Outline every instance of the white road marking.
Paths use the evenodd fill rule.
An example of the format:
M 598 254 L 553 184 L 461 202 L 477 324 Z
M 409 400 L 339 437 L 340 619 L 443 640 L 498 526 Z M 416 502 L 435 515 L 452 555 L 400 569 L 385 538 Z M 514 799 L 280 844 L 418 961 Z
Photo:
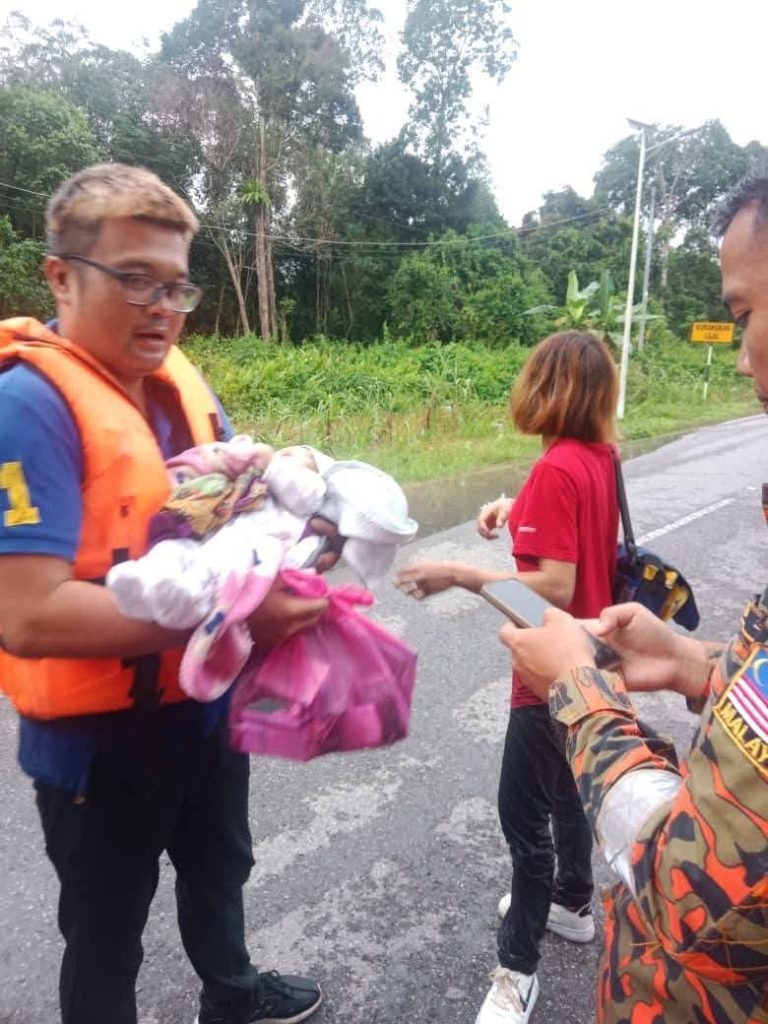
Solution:
M 726 507 L 735 502 L 735 497 L 721 500 L 687 515 L 675 521 L 657 529 L 644 534 L 637 538 L 637 543 L 641 545 L 645 545 L 651 541 L 656 539 L 707 515 Z

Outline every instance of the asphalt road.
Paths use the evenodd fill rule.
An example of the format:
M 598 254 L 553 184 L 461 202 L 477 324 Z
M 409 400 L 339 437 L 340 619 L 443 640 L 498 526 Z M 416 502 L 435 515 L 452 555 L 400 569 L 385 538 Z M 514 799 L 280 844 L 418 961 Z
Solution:
M 262 759 L 253 761 L 252 817 L 257 865 L 246 892 L 250 947 L 262 967 L 317 976 L 326 991 L 325 1005 L 316 1019 L 324 1024 L 419 1022 L 471 1024 L 487 989 L 487 972 L 494 964 L 495 906 L 508 881 L 508 857 L 496 822 L 495 797 L 509 686 L 509 661 L 495 637 L 501 616 L 478 597 L 455 591 L 418 605 L 384 585 L 377 616 L 420 650 L 420 669 L 410 739 L 389 750 L 327 757 L 306 765 Z M 761 416 L 699 431 L 628 464 L 626 474 L 637 534 L 662 531 L 651 545 L 690 575 L 702 612 L 701 636 L 721 638 L 731 633 L 747 595 L 765 584 L 767 530 L 760 510 L 760 487 L 765 476 L 768 421 Z M 56 928 L 56 883 L 42 849 L 30 784 L 15 764 L 16 725 L 10 708 L 0 705 L 0 1024 L 47 1024 L 57 1019 L 56 990 L 60 942 Z M 191 1024 L 196 1011 L 196 979 L 186 961 L 176 931 L 171 869 L 165 864 L 146 935 L 146 957 L 139 984 L 140 1024 Z M 581 947 L 548 936 L 540 967 L 541 995 L 533 1020 L 585 1024 L 593 1019 L 593 979 L 597 944 Z M 418 556 L 459 558 L 506 566 L 505 544 L 480 541 L 469 522 L 418 541 L 403 552 L 403 561 Z M 669 732 L 684 753 L 693 727 L 681 701 L 668 694 L 643 700 L 643 715 Z M 608 873 L 597 854 L 594 867 L 600 884 L 608 882 Z M 502 477 L 486 497 L 491 498 L 507 485 Z

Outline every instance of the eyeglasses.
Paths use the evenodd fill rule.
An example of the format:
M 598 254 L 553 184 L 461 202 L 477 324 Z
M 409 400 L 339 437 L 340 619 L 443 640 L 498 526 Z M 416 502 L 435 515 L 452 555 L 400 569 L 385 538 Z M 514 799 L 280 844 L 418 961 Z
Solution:
M 59 258 L 68 261 L 77 261 L 96 268 L 119 282 L 123 290 L 126 302 L 132 305 L 144 307 L 156 304 L 163 295 L 167 297 L 173 310 L 180 313 L 191 313 L 198 305 L 203 295 L 202 288 L 187 282 L 172 282 L 162 283 L 147 275 L 128 271 L 122 271 L 78 254 L 61 254 Z

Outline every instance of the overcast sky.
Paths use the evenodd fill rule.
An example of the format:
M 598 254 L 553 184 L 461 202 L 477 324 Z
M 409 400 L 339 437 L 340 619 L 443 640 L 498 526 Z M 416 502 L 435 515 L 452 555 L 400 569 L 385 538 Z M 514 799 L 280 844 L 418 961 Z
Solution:
M 484 145 L 501 211 L 513 225 L 539 203 L 542 192 L 569 184 L 587 196 L 604 151 L 628 132 L 625 118 L 694 127 L 708 119 L 720 118 L 736 142 L 743 145 L 754 138 L 768 145 L 768 1 L 759 0 L 572 0 L 511 0 L 510 24 L 519 43 L 519 57 L 504 85 L 494 89 L 480 83 L 477 103 L 489 105 L 490 117 Z M 73 17 L 86 26 L 93 38 L 117 48 L 145 36 L 151 43 L 193 8 L 195 0 L 133 0 L 117 4 L 95 0 L 0 0 L 0 21 L 11 10 L 20 8 L 34 21 Z M 390 55 L 388 75 L 378 84 L 364 87 L 359 96 L 368 136 L 380 142 L 396 134 L 407 115 L 408 98 L 398 86 L 394 65 L 397 35 L 404 18 L 405 0 L 378 0 L 385 17 Z

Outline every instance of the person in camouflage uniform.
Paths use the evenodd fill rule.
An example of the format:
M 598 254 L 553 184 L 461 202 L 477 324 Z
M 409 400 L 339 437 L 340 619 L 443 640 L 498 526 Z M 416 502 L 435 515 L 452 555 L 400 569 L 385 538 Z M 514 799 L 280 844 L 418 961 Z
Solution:
M 568 756 L 588 816 L 604 855 L 621 879 L 606 899 L 605 943 L 598 976 L 597 1019 L 600 1024 L 768 1023 L 768 731 L 768 613 L 768 594 L 747 606 L 738 636 L 716 661 L 700 643 L 674 634 L 638 604 L 606 609 L 599 629 L 624 658 L 624 675 L 596 671 L 581 629 L 566 613 L 551 611 L 543 629 L 520 631 L 506 625 L 501 633 L 527 683 L 550 698 L 551 715 L 569 727 Z M 686 765 L 679 769 L 671 746 L 640 724 L 626 690 L 664 687 L 688 694 L 689 704 L 704 702 L 700 726 Z
M 542 696 L 549 694 L 551 715 L 568 726 L 568 757 L 590 821 L 604 855 L 619 877 L 606 902 L 605 944 L 598 975 L 597 1020 L 601 1024 L 764 1024 L 768 1021 L 768 587 L 745 608 L 737 635 L 724 651 L 714 652 L 695 639 L 675 634 L 638 604 L 606 608 L 594 630 L 623 656 L 621 673 L 597 672 L 585 633 L 572 618 L 557 610 L 548 611 L 544 627 L 522 631 L 507 624 L 500 633 L 526 683 Z M 733 192 L 721 210 L 724 300 L 745 330 L 738 369 L 754 379 L 758 398 L 768 414 L 768 163 L 763 163 Z M 670 689 L 681 693 L 702 718 L 686 764 L 678 767 L 672 748 L 638 721 L 628 691 Z M 768 522 L 768 484 L 763 499 Z

